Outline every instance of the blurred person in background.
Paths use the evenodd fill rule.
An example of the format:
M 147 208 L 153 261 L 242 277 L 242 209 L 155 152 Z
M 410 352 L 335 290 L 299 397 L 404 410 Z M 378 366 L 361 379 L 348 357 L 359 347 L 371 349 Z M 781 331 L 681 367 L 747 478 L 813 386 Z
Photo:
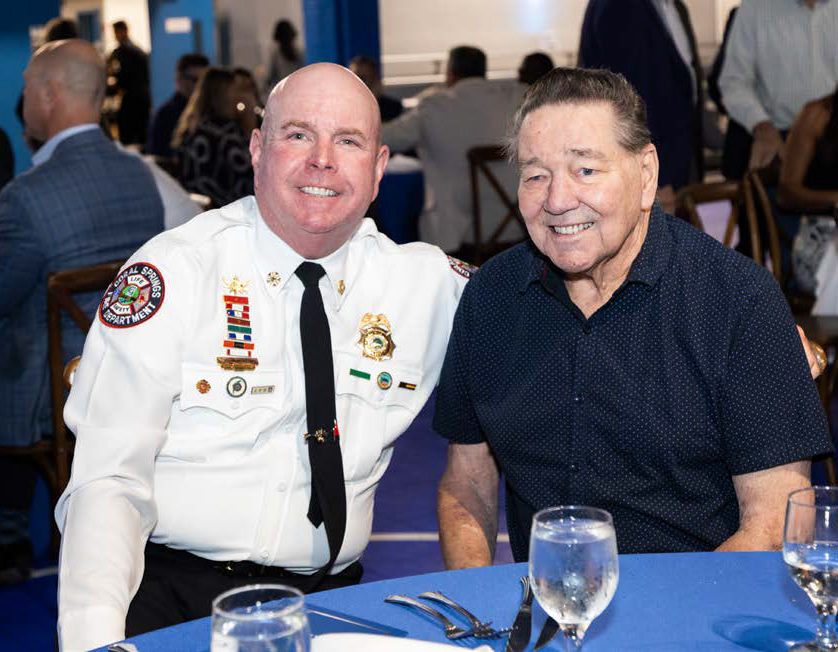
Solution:
M 146 143 L 146 153 L 157 156 L 172 157 L 171 142 L 173 133 L 180 117 L 185 108 L 201 74 L 210 65 L 207 57 L 198 53 L 190 53 L 181 56 L 177 61 L 175 76 L 175 91 L 171 97 L 158 108 L 151 120 Z
M 234 74 L 228 70 L 210 66 L 202 75 L 178 123 L 173 136 L 172 147 L 178 160 L 181 182 L 186 190 L 210 197 L 214 206 L 219 207 L 253 193 L 253 172 L 246 137 L 236 118 L 236 97 L 234 89 Z
M 382 122 L 388 122 L 400 116 L 404 110 L 401 101 L 383 93 L 383 87 L 378 62 L 370 56 L 356 56 L 349 63 L 348 68 L 360 78 L 375 96 L 379 106 Z
M 281 19 L 275 23 L 273 35 L 274 46 L 272 46 L 269 59 L 265 67 L 266 71 L 263 89 L 266 95 L 270 93 L 274 86 L 282 79 L 296 70 L 302 67 L 304 60 L 303 54 L 296 45 L 297 31 L 291 22 L 285 19 Z
M 838 314 L 838 279 L 836 273 L 836 227 L 833 215 L 838 202 L 838 91 L 807 103 L 792 125 L 785 146 L 785 154 L 782 161 L 776 199 L 782 209 L 802 214 L 800 227 L 795 238 L 792 253 L 792 266 L 798 287 L 803 291 L 818 296 L 819 314 Z M 829 251 L 832 262 L 823 276 L 819 271 L 820 262 Z
M 42 144 L 33 157 L 33 168 L 13 179 L 0 194 L 0 357 L 4 362 L 0 367 L 0 446 L 29 446 L 52 432 L 47 351 L 46 278 L 51 272 L 127 258 L 137 246 L 163 229 L 163 208 L 152 177 L 141 160 L 119 151 L 100 129 L 99 120 L 105 89 L 105 63 L 92 45 L 80 39 L 52 41 L 36 51 L 24 73 L 24 115 L 27 133 Z M 35 483 L 34 470 L 27 464 L 7 458 L 0 460 L 0 584 L 27 578 L 33 550 L 28 536 L 28 519 Z M 84 335 L 74 328 L 66 330 L 62 344 L 65 362 L 82 351 Z M 93 291 L 78 298 L 84 311 L 92 317 L 101 294 Z
M 623 74 L 637 90 L 646 105 L 649 127 L 660 161 L 658 200 L 665 212 L 674 213 L 676 192 L 680 187 L 703 178 L 703 106 L 702 87 L 703 77 L 694 33 L 686 5 L 680 0 L 641 0 L 630 2 L 623 0 L 591 0 L 586 9 L 579 46 L 579 65 L 588 68 L 604 68 Z
M 261 120 L 264 110 L 257 83 L 251 71 L 243 67 L 233 68 L 233 90 L 235 98 L 236 118 L 246 138 L 249 139 L 253 130 L 261 125 Z
M 529 86 L 556 67 L 550 56 L 543 52 L 534 52 L 525 56 L 518 70 L 518 81 Z
M 150 97 L 148 56 L 130 40 L 126 22 L 121 20 L 113 23 L 113 31 L 118 44 L 108 58 L 109 79 L 112 81 L 109 93 L 122 95 L 116 117 L 116 121 L 119 132 L 119 140 L 124 144 L 145 144 L 150 111 Z

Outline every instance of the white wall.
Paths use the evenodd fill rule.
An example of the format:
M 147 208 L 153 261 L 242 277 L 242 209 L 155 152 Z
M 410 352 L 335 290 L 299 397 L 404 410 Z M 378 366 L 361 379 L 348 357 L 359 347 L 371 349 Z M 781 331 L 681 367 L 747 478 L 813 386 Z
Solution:
M 79 12 L 99 10 L 102 23 L 103 53 L 107 54 L 115 48 L 117 44 L 113 34 L 112 23 L 118 20 L 124 20 L 128 26 L 129 36 L 134 43 L 146 52 L 150 51 L 151 45 L 148 5 L 146 0 L 62 0 L 61 5 L 61 15 L 75 20 Z
M 272 42 L 272 37 L 275 21 L 285 17 L 294 24 L 299 33 L 297 43 L 299 47 L 304 48 L 304 35 L 301 0 L 215 0 L 216 18 L 229 17 L 231 29 L 231 59 L 234 65 L 246 67 L 257 73 L 261 72 L 258 68 L 266 61 Z

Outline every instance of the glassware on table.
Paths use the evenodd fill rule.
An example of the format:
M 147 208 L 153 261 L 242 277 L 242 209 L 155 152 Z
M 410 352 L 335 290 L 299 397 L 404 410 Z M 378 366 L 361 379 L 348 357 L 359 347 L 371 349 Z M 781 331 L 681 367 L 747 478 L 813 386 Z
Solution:
M 558 506 L 539 511 L 533 518 L 529 552 L 529 569 L 530 581 L 536 597 L 543 610 L 558 623 L 564 635 L 566 650 L 581 649 L 583 638 L 591 622 L 604 611 L 615 593 L 619 576 L 616 537 L 611 516 L 607 511 L 585 506 Z
M 816 607 L 818 618 L 816 634 L 814 641 L 793 646 L 790 652 L 838 650 L 835 617 L 838 606 L 838 487 L 817 486 L 794 491 L 788 495 L 783 544 L 783 557 L 795 581 L 808 595 Z
M 229 591 L 215 598 L 212 607 L 212 632 L 210 652 L 309 652 L 311 636 L 302 592 L 294 588 L 276 584 L 246 585 Z

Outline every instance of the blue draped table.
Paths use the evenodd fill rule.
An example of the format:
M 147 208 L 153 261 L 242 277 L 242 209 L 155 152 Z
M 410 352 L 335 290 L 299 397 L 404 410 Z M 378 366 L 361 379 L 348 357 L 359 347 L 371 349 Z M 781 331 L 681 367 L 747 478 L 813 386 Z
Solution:
M 396 154 L 389 162 L 379 186 L 376 221 L 379 230 L 398 244 L 412 242 L 418 239 L 418 222 L 424 203 L 424 178 L 421 165 L 417 159 Z
M 714 652 L 754 650 L 785 652 L 791 643 L 812 639 L 816 613 L 807 596 L 793 583 L 779 553 L 684 553 L 621 556 L 619 586 L 610 607 L 590 626 L 584 648 L 585 652 Z M 511 625 L 522 597 L 519 579 L 526 571 L 526 564 L 511 564 L 479 569 L 428 574 L 370 583 L 311 595 L 306 598 L 312 608 L 321 607 L 406 630 L 411 638 L 446 642 L 439 625 L 410 609 L 382 602 L 386 596 L 395 592 L 415 597 L 422 591 L 438 590 L 471 609 L 480 619 L 491 620 L 498 627 Z M 142 652 L 208 652 L 211 624 L 207 618 L 129 639 Z M 530 650 L 546 617 L 536 606 Z M 488 642 L 494 650 L 502 651 L 506 641 L 479 641 L 468 639 L 469 648 Z M 556 639 L 545 650 L 563 650 Z

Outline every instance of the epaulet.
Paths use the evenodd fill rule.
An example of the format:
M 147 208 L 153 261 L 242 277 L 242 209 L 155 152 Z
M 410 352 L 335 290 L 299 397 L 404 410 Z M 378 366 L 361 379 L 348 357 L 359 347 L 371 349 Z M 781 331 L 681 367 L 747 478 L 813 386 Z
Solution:
M 447 256 L 450 266 L 453 271 L 467 279 L 471 279 L 478 269 L 478 267 L 451 256 Z

